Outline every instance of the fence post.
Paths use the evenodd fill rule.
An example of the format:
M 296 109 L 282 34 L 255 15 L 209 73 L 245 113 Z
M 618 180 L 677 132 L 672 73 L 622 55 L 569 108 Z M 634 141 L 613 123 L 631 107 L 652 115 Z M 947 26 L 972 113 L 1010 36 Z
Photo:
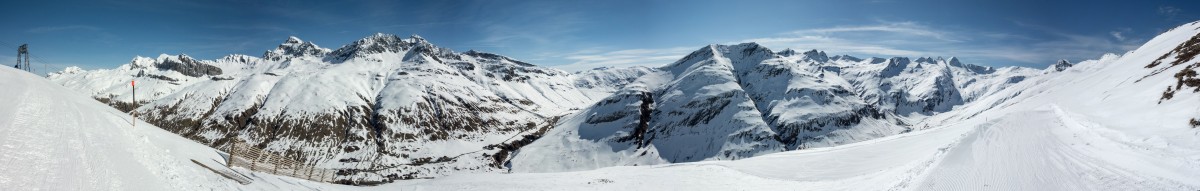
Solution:
M 326 182 L 333 182 L 336 176 L 336 170 L 318 168 L 315 163 L 311 165 L 297 161 L 249 146 L 236 141 L 230 141 L 228 145 L 227 151 L 229 158 L 226 159 L 226 165 L 229 167 L 235 166 L 244 167 L 248 166 L 251 171 L 259 171 L 263 172 L 315 181 Z M 233 164 L 237 162 L 236 157 L 241 157 L 249 164 Z M 259 163 L 271 165 L 265 169 L 257 167 Z M 248 147 L 246 148 L 238 148 L 240 147 Z
M 258 163 L 259 158 L 261 158 L 261 153 L 258 153 L 256 152 L 254 157 L 252 161 L 251 159 L 251 170 L 254 171 Z
M 228 167 L 232 167 L 232 164 L 231 164 L 235 156 L 234 153 L 236 149 L 236 141 L 232 141 L 229 146 L 229 148 L 227 151 L 228 159 L 227 157 L 226 166 Z
M 312 174 L 313 170 L 317 167 L 313 166 L 315 167 L 310 167 L 308 168 L 307 177 L 306 179 L 311 180 L 312 180 Z
M 297 163 L 293 163 L 292 169 L 292 173 L 293 177 L 299 177 L 300 175 L 300 173 L 298 172 L 302 172 L 302 170 L 298 168 L 300 168 L 300 167 Z

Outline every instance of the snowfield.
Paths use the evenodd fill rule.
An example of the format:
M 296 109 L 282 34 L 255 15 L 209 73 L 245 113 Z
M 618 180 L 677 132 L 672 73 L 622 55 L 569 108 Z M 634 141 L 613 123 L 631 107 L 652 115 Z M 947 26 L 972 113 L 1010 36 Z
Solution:
M 260 181 L 247 185 L 241 185 L 197 165 L 191 159 L 212 167 L 224 167 L 223 153 L 138 120 L 135 128 L 132 122 L 132 117 L 84 95 L 77 93 L 32 74 L 8 67 L 0 67 L 0 85 L 5 91 L 0 97 L 0 162 L 0 190 L 253 190 L 301 190 L 324 187 L 347 187 L 339 185 L 320 185 L 313 187 L 297 184 L 299 179 L 254 173 L 239 169 L 244 174 Z
M 729 161 L 705 161 L 669 164 L 602 167 L 593 170 L 546 173 L 507 173 L 501 172 L 465 173 L 424 180 L 403 180 L 378 186 L 358 187 L 313 182 L 253 172 L 238 168 L 231 169 L 254 180 L 245 186 L 220 176 L 190 161 L 194 160 L 211 167 L 223 168 L 221 152 L 142 122 L 132 128 L 129 115 L 36 76 L 5 67 L 0 72 L 0 130 L 0 188 L 7 190 L 1200 190 L 1200 129 L 1187 124 L 1188 120 L 1200 117 L 1200 93 L 1179 88 L 1174 75 L 1193 66 L 1146 66 L 1154 61 L 1173 62 L 1182 54 L 1173 51 L 1189 40 L 1200 40 L 1200 23 L 1190 23 L 1158 36 L 1137 49 L 1121 55 L 1108 55 L 1044 75 L 1031 77 L 1002 90 L 977 97 L 971 103 L 922 119 L 911 132 L 836 146 L 786 151 Z M 582 157 L 592 152 L 617 152 L 600 144 L 560 145 Z M 540 161 L 524 161 L 526 168 L 552 166 L 574 158 L 543 157 Z M 603 160 L 631 164 L 655 164 L 660 162 L 629 155 Z M 1173 98 L 1163 98 L 1165 87 L 1174 87 Z M 571 144 L 571 137 L 555 137 L 558 144 Z M 1200 59 L 1189 58 L 1181 63 L 1197 63 Z

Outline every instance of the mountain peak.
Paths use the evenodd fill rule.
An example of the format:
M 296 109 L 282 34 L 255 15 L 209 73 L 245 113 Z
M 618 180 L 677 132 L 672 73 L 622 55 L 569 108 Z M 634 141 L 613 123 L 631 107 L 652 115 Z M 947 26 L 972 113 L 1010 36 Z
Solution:
M 304 42 L 296 36 L 289 36 L 288 39 L 282 44 L 299 44 Z
M 509 57 L 491 53 L 477 51 L 473 49 L 463 53 L 465 55 L 485 59 L 500 61 L 507 61 L 517 65 L 522 66 L 530 67 L 535 65 L 521 61 L 513 59 Z
M 246 63 L 259 59 L 252 56 L 240 54 L 230 54 L 218 59 L 219 61 L 230 62 Z
M 919 57 L 914 61 L 917 63 L 934 63 L 936 62 L 935 59 L 928 57 Z
M 854 62 L 859 62 L 863 61 L 863 59 L 848 55 L 836 55 L 838 56 L 834 56 L 830 57 L 830 60 L 844 60 Z
M 415 34 L 410 35 L 408 38 L 402 38 L 399 36 L 394 34 L 380 33 L 375 33 L 375 34 L 365 37 L 355 42 L 355 44 L 370 44 L 374 43 L 393 44 L 424 44 L 428 43 L 427 40 L 419 35 Z
M 287 40 L 280 44 L 276 49 L 265 52 L 263 58 L 277 61 L 295 57 L 312 56 L 323 56 L 331 50 L 322 48 L 310 42 L 306 42 L 295 36 L 289 36 Z
M 1073 66 L 1073 64 L 1065 59 L 1060 59 L 1060 60 L 1046 69 L 1047 71 L 1051 71 L 1058 72 L 1063 71 Z
M 414 34 L 409 37 L 409 39 L 411 39 L 417 41 L 427 41 L 424 38 L 416 34 Z
M 747 64 L 753 64 L 779 55 L 765 47 L 753 42 L 747 42 L 734 45 L 711 44 L 697 50 L 680 59 L 669 65 L 663 67 L 663 69 L 669 70 L 675 73 L 681 73 L 697 65 L 715 64 L 719 62 L 703 62 L 709 60 L 720 58 L 728 59 L 735 66 Z
M 740 43 L 736 45 L 732 45 L 731 47 L 744 47 L 743 49 L 747 48 L 760 49 L 765 49 L 765 47 L 760 44 L 759 44 L 756 42 L 747 42 L 743 43 Z
M 785 49 L 781 51 L 776 53 L 777 54 L 786 57 L 793 56 L 797 54 L 797 53 L 794 49 L 788 48 Z
M 814 49 L 809 50 L 802 53 L 798 53 L 793 49 L 789 48 L 776 53 L 776 54 L 780 56 L 787 57 L 798 55 L 804 55 L 804 59 L 812 60 L 819 62 L 826 62 L 830 60 L 830 58 L 825 52 Z
M 816 50 L 817 49 L 812 49 L 812 50 L 804 52 L 805 58 L 811 60 L 819 62 L 827 62 L 829 59 L 825 52 Z
M 345 60 L 356 57 L 360 57 L 371 54 L 390 52 L 400 52 L 410 49 L 416 41 L 411 39 L 402 39 L 394 34 L 376 33 L 375 34 L 362 38 L 331 52 L 330 55 L 339 60 Z
M 911 62 L 908 57 L 894 57 L 886 60 L 886 65 L 882 71 L 881 69 L 880 76 L 883 77 L 889 77 L 896 76 L 903 72 L 908 66 Z
M 386 45 L 394 45 L 399 44 L 405 40 L 394 34 L 379 33 L 375 33 L 375 34 L 365 37 L 356 41 L 351 44 L 345 46 L 368 46 L 381 44 Z
M 722 56 L 732 60 L 736 63 L 739 61 L 748 59 L 753 60 L 761 60 L 768 59 L 776 55 L 775 52 L 755 42 L 747 42 L 734 45 L 719 45 L 713 50 L 719 52 Z
M 385 33 L 377 32 L 363 39 L 383 38 L 394 37 L 396 37 L 396 35 L 390 34 Z
M 956 57 L 950 57 L 948 61 L 947 62 L 948 65 L 953 66 L 961 67 L 963 66 L 960 60 Z

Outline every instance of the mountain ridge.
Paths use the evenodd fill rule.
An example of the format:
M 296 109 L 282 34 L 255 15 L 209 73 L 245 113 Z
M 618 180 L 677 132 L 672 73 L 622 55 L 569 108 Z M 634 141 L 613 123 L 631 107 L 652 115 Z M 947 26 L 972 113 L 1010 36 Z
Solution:
M 705 46 L 670 64 L 660 67 L 600 68 L 572 73 L 538 66 L 501 55 L 471 50 L 462 53 L 436 46 L 417 35 L 406 38 L 380 32 L 331 50 L 293 36 L 260 57 L 233 54 L 214 60 L 198 60 L 185 55 L 160 55 L 156 58 L 138 57 L 116 69 L 66 70 L 51 75 L 51 80 L 124 110 L 136 110 L 143 119 L 185 137 L 220 149 L 231 140 L 241 140 L 271 151 L 327 167 L 348 169 L 338 180 L 354 182 L 388 181 L 472 172 L 488 172 L 526 168 L 519 160 L 538 149 L 496 145 L 518 145 L 505 138 L 525 136 L 562 139 L 559 127 L 569 123 L 593 125 L 584 139 L 613 143 L 611 150 L 661 158 L 617 157 L 611 159 L 636 164 L 736 159 L 803 148 L 832 146 L 906 132 L 922 119 L 1020 81 L 1029 69 L 1012 68 L 998 72 L 993 68 L 960 63 L 954 56 L 950 60 L 921 57 L 914 61 L 906 57 L 860 59 L 849 55 L 830 56 L 818 49 L 799 53 L 789 49 L 777 52 L 756 43 Z M 133 108 L 127 85 L 128 80 L 138 80 L 138 108 Z M 558 120 L 559 116 L 577 112 L 593 112 L 598 115 Z M 687 147 L 693 140 L 712 140 L 707 147 Z M 735 122 L 746 128 L 721 128 Z M 711 131 L 696 131 L 684 127 L 702 127 Z M 619 149 L 627 143 L 633 150 Z
M 573 73 L 540 67 L 503 56 L 475 51 L 460 53 L 433 45 L 418 37 L 402 39 L 394 35 L 376 34 L 324 54 L 310 54 L 319 47 L 292 37 L 266 56 L 278 55 L 275 60 L 243 55 L 231 55 L 215 60 L 197 60 L 184 55 L 161 55 L 156 58 L 136 57 L 130 63 L 114 69 L 61 72 L 51 75 L 51 80 L 124 110 L 136 110 L 142 119 L 193 140 L 218 148 L 235 139 L 303 161 L 334 168 L 354 169 L 339 176 L 340 180 L 384 181 L 446 175 L 451 173 L 495 171 L 490 154 L 503 153 L 497 149 L 481 149 L 488 145 L 505 144 L 505 138 L 521 135 L 561 112 L 587 104 L 629 81 L 632 75 L 647 72 L 650 68 L 630 68 L 618 73 L 602 70 Z M 133 109 L 127 84 L 131 80 L 137 80 L 139 108 Z M 465 153 L 479 153 L 465 157 L 456 157 Z
M 566 117 L 543 138 L 522 149 L 513 160 L 514 170 L 522 172 L 544 172 L 569 171 L 621 165 L 642 165 L 709 160 L 731 160 L 790 150 L 846 144 L 911 131 L 922 119 L 951 109 L 1019 82 L 1026 77 L 1039 75 L 1036 70 L 1027 68 L 1010 68 L 1000 71 L 986 67 L 963 64 L 953 57 L 949 59 L 922 57 L 912 60 L 906 57 L 859 59 L 849 56 L 830 58 L 823 52 L 815 50 L 799 53 L 791 49 L 775 52 L 756 43 L 743 43 L 734 45 L 708 45 L 629 84 L 621 90 L 591 107 Z M 546 167 L 545 162 L 556 158 L 571 161 Z

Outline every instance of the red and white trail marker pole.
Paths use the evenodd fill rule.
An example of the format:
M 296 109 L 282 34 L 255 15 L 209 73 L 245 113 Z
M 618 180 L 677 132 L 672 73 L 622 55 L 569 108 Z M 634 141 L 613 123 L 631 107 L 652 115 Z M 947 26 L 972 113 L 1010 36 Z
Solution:
M 132 117 L 131 122 L 133 127 L 136 128 L 136 107 L 137 104 L 136 99 L 136 88 L 135 81 L 131 80 L 132 104 L 133 107 L 131 111 L 131 115 Z

